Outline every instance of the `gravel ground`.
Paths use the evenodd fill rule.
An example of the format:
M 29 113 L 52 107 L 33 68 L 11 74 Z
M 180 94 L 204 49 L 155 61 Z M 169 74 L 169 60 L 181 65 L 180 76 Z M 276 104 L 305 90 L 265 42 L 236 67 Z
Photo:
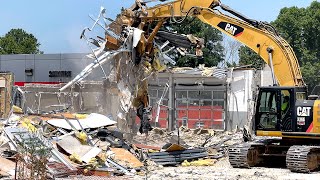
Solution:
M 199 180 L 263 180 L 320 180 L 320 171 L 308 174 L 298 173 L 294 173 L 285 168 L 274 168 L 256 167 L 249 169 L 232 168 L 227 157 L 219 159 L 213 166 L 206 166 L 198 167 L 194 166 L 184 167 L 180 166 L 176 167 L 158 167 L 155 165 L 151 165 L 147 167 L 149 171 L 146 175 L 141 176 L 137 175 L 132 178 L 135 179 L 140 180 L 144 179 L 153 180 L 167 179 L 188 180 L 190 179 Z M 207 133 L 201 134 L 196 133 L 196 130 L 181 130 L 181 140 L 191 147 L 199 147 L 209 135 Z M 207 146 L 213 145 L 225 138 L 230 136 L 230 139 L 222 144 L 226 147 L 242 141 L 242 132 L 222 132 L 220 133 L 215 133 L 215 136 L 208 142 Z M 148 140 L 142 143 L 149 145 L 161 146 L 167 142 L 172 142 L 172 137 L 174 134 L 164 131 L 156 130 L 150 133 Z M 141 142 L 143 136 L 137 136 L 136 139 Z
M 225 158 L 218 161 L 214 166 L 200 167 L 165 167 L 157 169 L 152 170 L 145 176 L 135 176 L 134 179 L 146 179 L 151 180 L 170 179 L 174 179 L 181 180 L 179 179 L 188 180 L 222 180 L 315 180 L 320 179 L 320 172 L 316 172 L 308 174 L 296 173 L 289 172 L 290 170 L 282 168 L 271 168 L 257 167 L 249 169 L 243 169 L 235 168 L 231 167 L 227 159 Z

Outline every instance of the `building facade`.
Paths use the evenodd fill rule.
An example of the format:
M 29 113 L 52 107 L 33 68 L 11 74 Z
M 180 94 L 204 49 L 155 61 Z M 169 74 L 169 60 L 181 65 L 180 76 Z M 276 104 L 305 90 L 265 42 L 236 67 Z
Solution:
M 30 54 L 26 55 L 22 54 L 16 55 L 0 55 L 0 71 L 9 71 L 14 73 L 16 85 L 22 86 L 26 83 L 55 84 L 61 82 L 67 82 L 74 78 L 76 75 L 82 71 L 84 67 L 85 67 L 94 60 L 89 58 L 83 53 L 72 53 L 70 54 Z M 103 75 L 101 69 L 97 69 L 86 79 L 91 80 L 100 80 Z

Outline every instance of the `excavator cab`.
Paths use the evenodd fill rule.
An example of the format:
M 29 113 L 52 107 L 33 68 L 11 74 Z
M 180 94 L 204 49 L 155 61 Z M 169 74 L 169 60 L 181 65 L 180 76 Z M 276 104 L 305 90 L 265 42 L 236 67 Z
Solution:
M 235 145 L 229 148 L 229 162 L 234 167 L 251 167 L 263 165 L 278 165 L 282 166 L 286 165 L 291 171 L 298 172 L 310 172 L 316 170 L 320 167 L 320 146 L 318 146 L 320 137 L 320 100 L 307 100 L 307 90 L 303 87 L 291 87 L 271 86 L 269 87 L 261 87 L 258 96 L 256 103 L 256 109 L 253 128 L 256 136 L 268 136 L 273 138 L 258 138 L 249 142 Z
M 296 87 L 261 87 L 259 93 L 256 106 L 255 125 L 255 130 L 262 131 L 272 131 L 291 132 L 295 130 L 296 121 L 295 114 L 295 104 L 297 99 L 304 100 L 306 99 L 307 93 L 306 88 Z

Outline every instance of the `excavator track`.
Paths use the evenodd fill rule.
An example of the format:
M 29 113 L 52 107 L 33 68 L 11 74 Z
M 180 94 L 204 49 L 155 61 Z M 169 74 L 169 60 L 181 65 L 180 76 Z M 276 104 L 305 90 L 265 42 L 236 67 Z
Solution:
M 254 149 L 251 144 L 247 143 L 243 144 L 240 144 L 229 148 L 229 161 L 232 166 L 236 168 L 240 167 L 245 168 L 250 168 L 250 167 L 252 164 L 252 162 L 256 161 L 255 156 Z M 250 155 L 251 153 L 251 157 Z
M 287 152 L 286 159 L 287 168 L 294 172 L 308 173 L 318 168 L 319 166 L 318 158 L 320 157 L 320 146 L 291 146 Z

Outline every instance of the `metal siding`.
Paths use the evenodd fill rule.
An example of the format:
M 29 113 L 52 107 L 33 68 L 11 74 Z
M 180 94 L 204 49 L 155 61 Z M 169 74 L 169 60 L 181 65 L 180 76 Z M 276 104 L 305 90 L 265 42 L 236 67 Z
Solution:
M 0 55 L 2 56 L 1 60 L 3 61 L 12 60 L 25 60 L 25 56 L 27 56 L 23 54 L 20 54 L 16 55 Z
M 25 54 L 25 59 L 28 60 L 34 60 L 35 59 L 35 55 L 33 54 L 27 54 L 26 56 Z
M 61 54 L 61 59 L 75 59 L 79 60 L 84 59 L 89 59 L 85 56 L 88 54 L 84 53 L 68 53 L 64 54 Z
M 95 60 L 86 57 L 87 53 L 70 53 L 66 54 L 36 54 L 6 55 L 0 55 L 0 71 L 10 71 L 14 73 L 16 78 L 15 78 L 17 82 L 50 82 L 54 81 L 58 82 L 60 80 L 64 81 L 68 81 L 75 77 L 79 73 L 89 64 Z M 59 77 L 49 78 L 49 70 L 54 71 L 72 71 L 72 77 L 70 78 Z M 84 80 L 101 80 L 104 75 L 101 68 L 97 68 Z M 25 68 L 33 68 L 34 72 L 33 76 L 25 76 Z M 107 75 L 110 68 L 107 62 L 106 64 L 102 65 Z
M 82 69 L 86 66 L 85 62 L 79 59 L 62 59 L 61 62 L 61 71 L 72 71 L 71 74 L 72 77 L 68 78 L 63 78 L 65 83 L 66 82 L 67 82 L 73 79 L 77 74 L 81 72 Z
M 49 60 L 41 59 L 36 59 L 35 62 L 35 68 L 34 72 L 35 78 L 35 82 L 58 82 L 60 78 L 58 77 L 49 78 L 49 71 L 59 71 L 60 69 L 60 58 L 58 59 Z
M 55 60 L 60 59 L 61 55 L 62 54 L 36 54 L 34 55 L 36 60 Z
M 9 59 L 11 60 L 6 59 L 8 60 L 2 60 L 1 65 L 1 70 L 4 71 L 9 71 L 14 73 L 15 81 L 24 81 L 25 71 L 25 61 L 23 60 L 17 60 Z

